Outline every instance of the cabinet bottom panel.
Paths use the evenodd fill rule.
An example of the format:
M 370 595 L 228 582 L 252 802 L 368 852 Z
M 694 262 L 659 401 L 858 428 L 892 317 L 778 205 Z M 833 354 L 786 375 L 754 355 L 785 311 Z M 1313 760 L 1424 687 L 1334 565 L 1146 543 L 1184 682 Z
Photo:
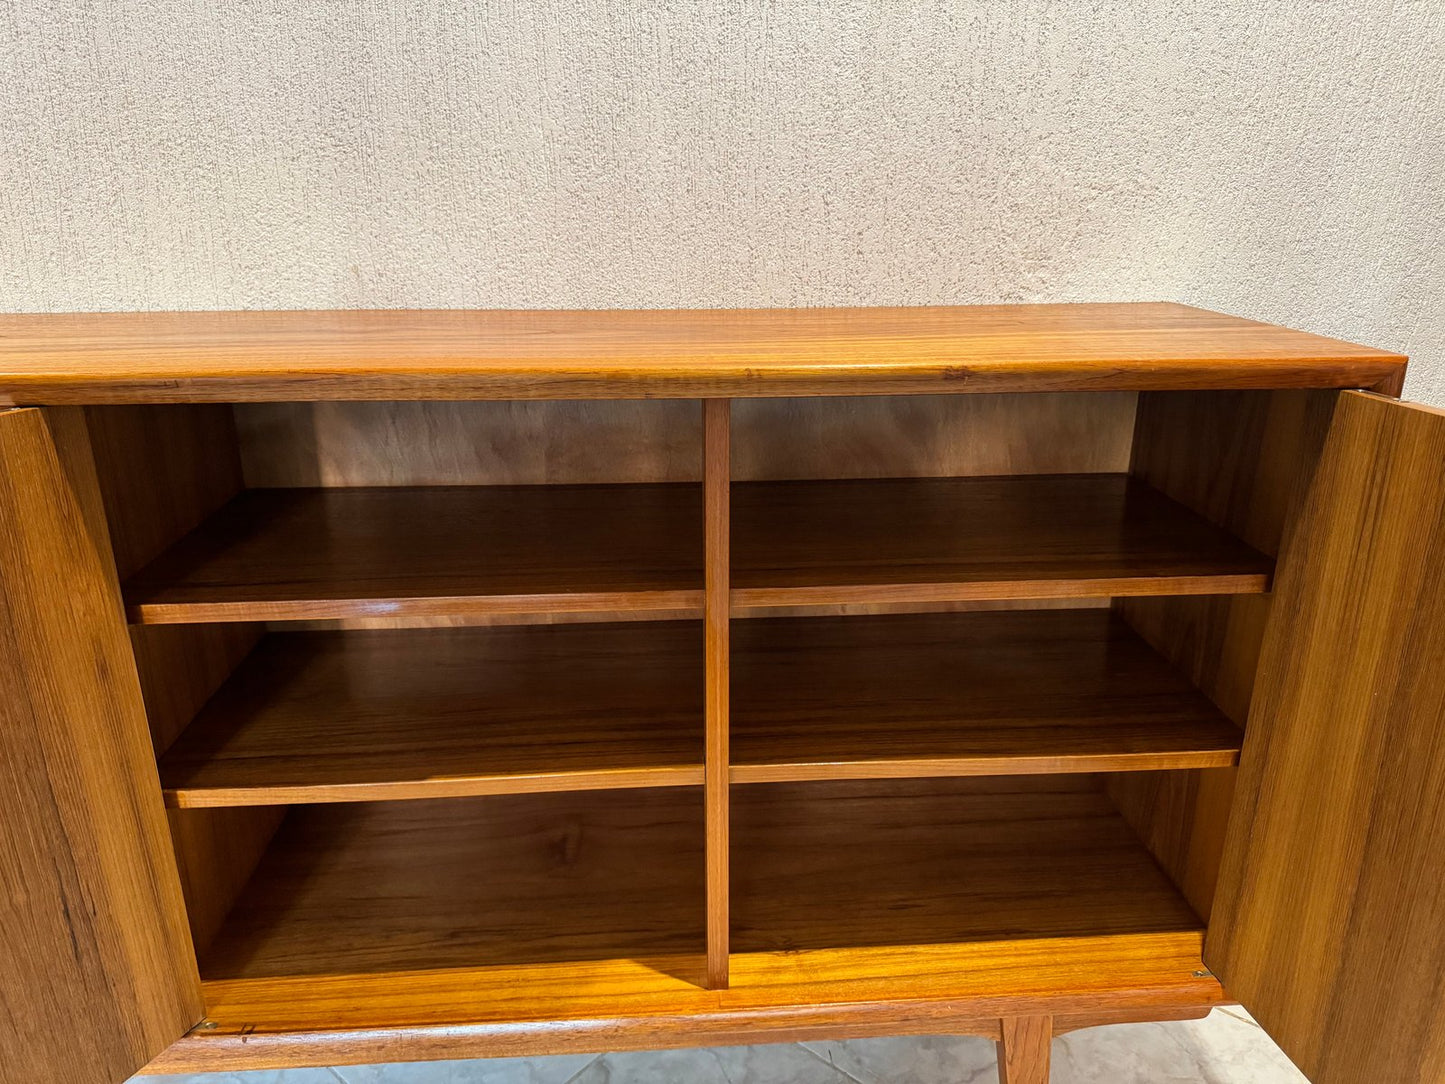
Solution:
M 1094 776 L 768 784 L 739 788 L 733 794 L 731 989 L 705 990 L 702 801 L 698 787 L 301 807 L 293 809 L 202 963 L 208 1020 L 155 1064 L 156 1071 L 217 1067 L 258 1067 L 774 1040 L 792 1037 L 929 1031 L 990 1033 L 1000 1016 L 1031 1012 L 1151 1018 L 1167 1012 L 1201 1011 L 1223 994 L 1199 963 L 1203 926 L 1116 812 Z
M 486 1057 L 511 1057 L 919 1034 L 971 1034 L 997 1038 L 1001 1017 L 1052 1015 L 1056 1033 L 1104 1024 L 1198 1018 L 1229 999 L 1200 962 L 1202 934 L 1176 933 L 997 942 L 862 952 L 845 951 L 733 956 L 731 989 L 712 992 L 700 989 L 701 961 L 670 957 L 500 969 L 206 982 L 208 1019 L 152 1062 L 148 1073 L 188 1073 Z

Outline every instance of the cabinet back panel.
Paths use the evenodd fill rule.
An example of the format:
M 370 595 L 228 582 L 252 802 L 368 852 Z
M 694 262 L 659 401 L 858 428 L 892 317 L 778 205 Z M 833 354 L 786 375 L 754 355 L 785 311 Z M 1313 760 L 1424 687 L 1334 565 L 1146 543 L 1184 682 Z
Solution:
M 701 476 L 701 413 L 695 400 L 242 403 L 234 408 L 246 483 L 252 487 L 697 481 Z M 1123 471 L 1128 467 L 1136 396 L 1132 393 L 1042 393 L 734 400 L 733 408 L 733 479 L 929 476 Z

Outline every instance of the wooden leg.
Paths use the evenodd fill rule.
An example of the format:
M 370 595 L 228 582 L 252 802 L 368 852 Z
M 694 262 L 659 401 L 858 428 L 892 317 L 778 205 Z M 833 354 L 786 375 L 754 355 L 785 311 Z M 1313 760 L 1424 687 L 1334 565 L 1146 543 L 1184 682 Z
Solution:
M 998 1063 L 1000 1084 L 1048 1084 L 1050 1073 L 1050 1047 L 1052 1035 L 1052 1022 L 1049 1016 L 1029 1016 L 1001 1019 L 1002 1037 L 998 1043 Z

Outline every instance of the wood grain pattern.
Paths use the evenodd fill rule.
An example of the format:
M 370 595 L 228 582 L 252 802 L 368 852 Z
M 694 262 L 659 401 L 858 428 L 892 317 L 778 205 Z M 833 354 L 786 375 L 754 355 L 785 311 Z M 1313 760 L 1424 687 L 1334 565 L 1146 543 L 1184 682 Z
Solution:
M 730 1045 L 947 1033 L 999 1040 L 1002 1033 L 999 1018 L 962 1016 L 974 1002 L 918 998 L 905 1003 L 813 1004 L 796 1013 L 729 1007 L 724 1012 L 680 1018 L 614 1016 L 604 1020 L 553 1020 L 547 1026 L 422 1024 L 323 1031 L 254 1031 L 238 1034 L 230 1020 L 210 1021 L 167 1050 L 146 1069 L 150 1073 L 223 1072 L 291 1066 L 321 1066 L 398 1061 L 401 1057 L 438 1059 L 604 1052 L 618 1034 L 641 1036 L 649 1049 L 696 1046 L 701 1041 Z M 1221 996 L 1214 980 L 1195 978 L 1192 991 L 1159 984 L 1153 1004 L 1140 1003 L 1147 994 L 1138 986 L 1167 977 L 1170 965 L 1188 967 L 1198 952 L 1179 947 L 1177 934 L 1129 939 L 1108 938 L 1035 943 L 1014 960 L 1001 956 L 996 945 L 957 946 L 956 964 L 991 971 L 990 986 L 1002 994 L 1010 977 L 1028 982 L 1044 964 L 1039 949 L 1055 952 L 1054 964 L 1092 973 L 1091 989 L 993 1000 L 1015 1006 L 1094 1001 L 1117 1007 L 1052 1016 L 1055 1035 L 1083 1028 L 1207 1017 Z M 274 999 L 296 995 L 285 980 L 272 983 L 244 981 L 245 999 L 231 997 L 231 984 L 208 984 L 215 997 L 227 996 L 222 1013 L 268 1010 Z M 461 976 L 405 976 L 406 987 L 393 1004 L 419 992 L 422 982 L 440 983 L 445 993 L 465 1000 L 472 991 L 452 988 Z M 1140 964 L 1150 950 L 1169 957 L 1156 972 L 1146 972 Z M 301 979 L 308 1000 L 325 1001 L 311 980 Z M 372 996 L 371 984 L 362 983 L 363 996 Z
M 282 806 L 168 810 L 172 842 L 180 875 L 192 940 L 198 957 L 206 953 L 284 819 L 286 808 Z
M 1017 474 L 1091 473 L 1128 470 L 1136 395 L 1132 392 L 1035 392 L 1016 394 L 869 396 L 741 399 L 733 403 L 735 481 L 843 478 L 953 477 Z
M 1131 470 L 1137 477 L 1270 556 L 1276 556 L 1292 512 L 1303 499 L 1318 459 L 1336 396 L 1332 391 L 1280 391 L 1272 392 L 1149 393 L 1141 394 Z M 1268 595 L 1119 599 L 1113 605 L 1124 619 L 1242 727 L 1247 720 L 1261 643 L 1272 600 Z M 1202 916 L 1210 914 L 1234 787 L 1234 771 L 1213 770 L 1118 776 L 1110 784 L 1114 799 Z
M 559 611 L 697 608 L 702 603 L 702 494 L 699 485 L 646 486 L 419 487 L 248 491 L 239 497 L 130 580 L 125 588 L 132 620 L 154 623 Z
M 1001 1021 L 1002 1035 L 998 1042 L 998 1072 L 1000 1084 L 1048 1084 L 1050 1076 L 1050 1047 L 1052 1036 L 1052 1020 L 1049 1016 L 1032 1015 L 1007 1018 Z
M 228 407 L 209 405 L 92 407 L 85 411 L 111 546 L 122 581 L 134 574 L 236 496 L 244 486 L 235 430 Z M 131 629 L 132 645 L 157 753 L 164 751 L 260 636 L 260 627 L 236 625 L 178 630 Z
M 695 786 L 396 802 L 314 805 L 293 809 L 201 965 L 204 979 L 378 973 L 681 955 L 694 957 L 690 975 L 700 976 L 707 946 L 702 788 Z
M 158 406 L 112 406 L 85 410 L 98 477 L 119 574 L 124 581 L 238 493 L 244 487 L 237 435 L 230 408 L 222 405 L 186 405 Z
M 705 698 L 705 783 L 704 792 L 706 847 L 707 943 L 707 985 L 715 990 L 728 987 L 729 938 L 730 786 L 730 552 L 731 404 L 726 400 L 704 400 L 705 586 L 704 612 Z
M 1151 393 L 1140 395 L 1130 472 L 1155 489 L 1172 497 L 1265 554 L 1276 556 L 1293 510 L 1303 499 L 1322 447 L 1337 394 L 1329 391 L 1268 391 L 1264 392 Z
M 765 784 L 737 789 L 733 796 L 733 953 L 786 952 L 855 947 L 1178 931 L 1200 927 L 1200 921 L 1124 823 L 1093 776 L 1051 776 Z
M 905 308 L 654 311 L 387 311 L 26 314 L 0 316 L 0 403 L 215 402 L 416 399 L 633 398 L 937 392 L 1088 391 L 1172 388 L 1369 387 L 1396 382 L 1406 360 L 1400 355 L 1176 304 L 1133 303 Z
M 702 426 L 696 403 L 679 400 L 522 401 L 282 402 L 235 405 L 234 410 L 247 485 L 254 487 L 701 482 Z M 1122 471 L 1128 468 L 1134 413 L 1134 392 L 823 397 L 738 400 L 732 404 L 733 479 L 932 476 Z
M 702 433 L 698 404 L 684 400 L 592 400 L 285 402 L 236 404 L 234 410 L 247 484 L 253 488 L 337 486 L 490 485 L 700 482 Z
M 257 643 L 265 629 L 256 622 L 190 626 L 130 626 L 130 637 L 157 757 L 163 755 L 196 717 L 198 711 L 222 685 Z
M 1188 510 L 1124 475 L 1041 476 L 747 483 L 734 488 L 734 608 L 897 601 L 926 602 L 973 599 L 1073 597 L 1143 594 L 1260 592 L 1266 590 L 1272 562 Z
M 188 405 L 92 407 L 85 412 L 93 443 L 100 492 L 110 539 L 123 577 L 135 573 L 236 496 L 244 487 L 237 435 L 227 406 Z M 156 755 L 166 751 L 256 643 L 263 630 L 257 623 L 130 627 L 131 646 Z M 280 823 L 281 811 L 272 809 L 235 809 L 170 819 L 170 832 L 192 940 L 197 952 L 204 952 Z
M 739 919 L 730 990 L 705 990 L 701 797 L 699 788 L 308 807 L 294 812 L 206 963 L 208 1024 L 162 1056 L 152 1068 L 179 1071 L 434 1057 L 553 1053 L 616 1046 L 659 1047 L 801 1036 L 971 1030 L 995 1035 L 998 1017 L 1045 1012 L 1102 1020 L 1201 1009 L 1222 999 L 1222 990 L 1199 966 L 1200 924 L 1087 777 L 1047 780 L 952 780 L 942 783 L 748 787 L 736 795 L 735 902 Z
M 160 761 L 167 801 L 179 808 L 369 800 L 696 784 L 704 782 L 704 665 L 698 653 L 699 622 L 271 634 Z M 1014 774 L 1230 765 L 1237 757 L 1241 732 L 1106 610 L 753 621 L 733 631 L 731 758 L 715 753 L 719 779 L 740 783 L 819 779 Z
M 406 802 L 310 806 L 293 811 L 201 967 L 210 980 L 500 966 L 698 954 L 691 975 L 701 976 L 704 935 L 702 796 L 698 787 Z M 741 954 L 988 941 L 1000 939 L 1198 931 L 1199 921 L 1143 850 L 1090 776 L 1037 778 L 784 784 L 743 788 L 733 796 L 733 949 Z
M 701 486 L 671 485 L 442 487 L 270 490 L 245 492 L 126 583 L 130 616 L 144 623 L 641 610 L 697 610 L 703 598 Z M 1049 476 L 747 483 L 731 487 L 733 611 L 765 607 L 1117 595 L 1264 591 L 1272 562 L 1182 507 L 1122 475 Z
M 1445 412 L 1356 393 L 1341 394 L 1310 493 L 1282 552 L 1274 615 L 1267 630 L 1206 957 L 1231 990 L 1315 1084 L 1351 1084 L 1364 1080 L 1436 1080 L 1445 1075 L 1445 1020 L 1438 1011 L 1439 977 L 1445 969 L 1445 811 L 1439 782 L 1445 773 L 1445 620 Z
M 160 762 L 168 803 L 178 807 L 395 799 L 618 787 L 696 785 L 703 783 L 703 671 L 700 622 L 324 633 L 272 633 Z
M 131 658 L 88 435 L 79 412 L 0 411 L 0 609 L 0 671 L 6 678 L 0 701 L 0 967 L 0 1059 L 6 1078 L 56 1084 L 120 1082 L 195 1024 L 202 1014 L 200 991 L 176 870 L 170 851 L 141 695 Z
M 150 1072 L 190 1072 L 334 1065 L 425 1058 L 528 1056 L 634 1047 L 657 1048 L 881 1035 L 959 1033 L 997 1037 L 1000 1014 L 1054 1012 L 1096 1023 L 1197 1015 L 1225 998 L 1219 984 L 1200 969 L 1198 931 L 741 955 L 732 960 L 734 988 L 717 992 L 702 988 L 703 961 L 695 956 L 651 957 L 495 968 L 207 982 L 208 1021 L 151 1063 Z
M 1043 610 L 1008 613 L 765 620 L 738 624 L 733 633 L 732 779 L 736 783 L 796 780 L 1011 774 L 1230 765 L 1236 761 L 1242 733 L 1108 610 Z

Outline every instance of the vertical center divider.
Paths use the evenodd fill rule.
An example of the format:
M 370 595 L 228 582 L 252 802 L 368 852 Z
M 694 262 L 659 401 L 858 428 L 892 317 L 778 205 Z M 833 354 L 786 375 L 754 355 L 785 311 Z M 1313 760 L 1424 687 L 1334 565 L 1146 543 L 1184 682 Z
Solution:
M 707 932 L 706 987 L 714 989 L 727 988 L 729 980 L 729 684 L 730 680 L 729 635 L 730 579 L 730 399 L 704 399 L 703 403 L 705 538 L 705 788 Z

